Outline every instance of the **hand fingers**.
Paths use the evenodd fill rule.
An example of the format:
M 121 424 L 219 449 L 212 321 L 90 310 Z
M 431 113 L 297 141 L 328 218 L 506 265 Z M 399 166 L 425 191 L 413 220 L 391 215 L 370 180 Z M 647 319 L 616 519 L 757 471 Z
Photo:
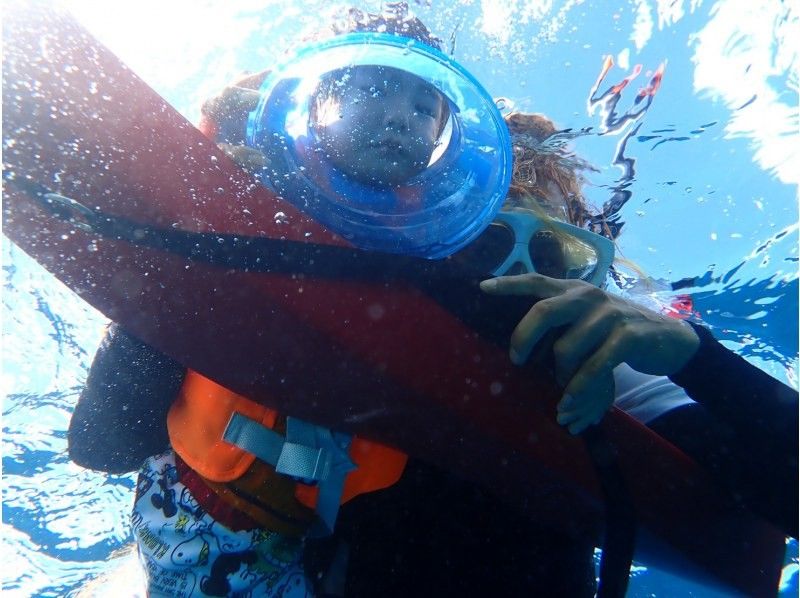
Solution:
M 510 354 L 513 362 L 517 364 L 523 363 L 528 359 L 533 348 L 550 329 L 575 322 L 580 318 L 583 313 L 587 313 L 599 299 L 605 299 L 605 293 L 582 281 L 555 279 L 533 273 L 523 275 L 499 277 L 481 282 L 481 289 L 489 294 L 526 295 L 542 297 L 517 326 L 512 334 Z M 597 334 L 591 340 L 597 342 Z M 579 349 L 585 351 L 582 345 Z
M 588 409 L 584 411 L 559 412 L 556 418 L 559 425 L 566 426 L 569 432 L 574 435 L 579 434 L 591 425 L 595 425 L 601 421 L 606 409 Z
M 229 87 L 223 93 L 229 109 L 233 111 L 245 111 L 250 112 L 256 108 L 261 96 L 260 91 L 242 87 Z
M 549 330 L 571 323 L 583 313 L 580 307 L 576 302 L 564 301 L 559 297 L 553 297 L 537 302 L 527 313 L 513 331 L 510 343 L 510 357 L 513 363 L 518 365 L 527 361 L 533 349 Z
M 584 360 L 599 346 L 607 339 L 617 320 L 609 313 L 601 309 L 587 312 L 582 309 L 573 325 L 569 327 L 553 345 L 556 379 L 560 385 L 565 386 Z M 610 367 L 615 367 L 618 363 L 613 363 Z
M 234 82 L 232 86 L 238 87 L 242 87 L 250 89 L 255 89 L 259 88 L 271 70 L 267 69 L 259 72 L 243 75 L 241 78 Z
M 626 336 L 616 329 L 603 344 L 591 355 L 587 358 L 565 386 L 565 394 L 574 398 L 581 397 L 591 394 L 593 388 L 597 386 L 599 380 L 606 376 L 611 376 L 611 384 L 613 388 L 613 368 L 622 361 L 621 357 L 626 351 Z
M 536 303 L 515 328 L 511 338 L 511 358 L 514 363 L 522 363 L 528 359 L 532 350 L 551 329 L 568 325 L 567 330 L 559 333 L 560 337 L 553 346 L 559 384 L 565 384 L 568 377 L 591 350 L 603 340 L 614 325 L 614 312 L 603 309 L 607 301 L 606 293 L 585 283 L 581 283 L 562 290 L 559 295 L 543 299 Z
M 241 167 L 250 172 L 259 172 L 269 164 L 263 153 L 255 149 L 242 146 L 232 152 L 232 157 Z
M 563 426 L 567 426 L 577 422 L 582 416 L 582 411 L 558 411 L 556 415 L 556 419 L 557 423 Z
M 530 295 L 545 298 L 559 295 L 573 286 L 576 281 L 555 279 L 534 273 L 512 276 L 503 276 L 485 280 L 480 283 L 480 288 L 486 293 L 499 295 Z
M 258 150 L 241 145 L 236 145 L 224 143 L 219 143 L 218 146 L 222 151 L 242 168 L 252 173 L 257 173 L 270 164 L 263 153 Z
M 591 425 L 599 423 L 613 403 L 614 393 L 614 385 L 613 372 L 608 371 L 595 378 L 595 384 L 581 395 L 565 395 L 558 405 L 557 412 L 557 422 L 561 425 L 567 426 L 571 434 L 578 434 Z

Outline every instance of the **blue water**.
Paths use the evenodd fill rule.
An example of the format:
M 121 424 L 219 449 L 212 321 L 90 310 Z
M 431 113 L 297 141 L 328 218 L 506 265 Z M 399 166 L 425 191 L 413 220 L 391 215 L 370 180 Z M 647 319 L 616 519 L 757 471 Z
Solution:
M 411 2 L 411 8 L 449 44 L 455 30 L 454 55 L 496 96 L 503 96 L 519 110 L 543 112 L 575 133 L 574 149 L 600 170 L 588 177 L 586 192 L 591 203 L 618 213 L 620 252 L 661 285 L 681 281 L 682 292 L 692 293 L 697 311 L 720 339 L 775 377 L 797 386 L 798 348 L 798 221 L 797 184 L 800 176 L 797 61 L 798 16 L 788 3 L 765 3 L 637 0 L 626 3 L 581 1 L 438 2 Z M 86 580 L 113 569 L 120 586 L 105 591 L 110 596 L 132 594 L 130 556 L 108 558 L 131 541 L 126 516 L 132 495 L 133 477 L 99 475 L 70 464 L 65 451 L 68 420 L 106 321 L 3 238 L 3 441 L 3 591 L 17 596 L 61 596 L 74 594 Z M 239 2 L 235 10 L 220 2 L 146 2 L 102 5 L 76 0 L 67 3 L 92 31 L 162 95 L 195 122 L 201 101 L 242 71 L 265 68 L 301 30 L 313 30 L 329 17 L 328 3 Z M 630 596 L 714 596 L 711 590 L 638 566 L 632 577 Z M 606 55 L 613 56 L 615 64 L 597 88 L 594 99 L 642 65 L 642 72 L 616 98 L 616 105 L 590 99 Z M 797 544 L 790 543 L 781 589 L 783 595 L 798 595 Z M 645 111 L 633 99 L 663 63 L 664 81 Z M 377 2 L 358 4 L 376 10 Z

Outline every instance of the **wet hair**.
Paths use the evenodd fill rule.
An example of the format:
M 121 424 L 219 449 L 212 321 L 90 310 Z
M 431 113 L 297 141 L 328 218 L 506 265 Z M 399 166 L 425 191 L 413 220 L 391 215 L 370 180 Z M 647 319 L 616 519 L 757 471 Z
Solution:
M 566 217 L 570 223 L 593 231 L 615 241 L 617 228 L 609 226 L 604 212 L 593 210 L 588 205 L 581 191 L 584 180 L 580 171 L 597 169 L 575 156 L 560 143 L 550 143 L 559 133 L 553 121 L 540 114 L 512 112 L 504 117 L 511 134 L 514 160 L 511 183 L 505 206 L 530 209 L 546 222 L 552 218 L 537 198 L 546 197 L 550 192 L 549 185 L 555 185 L 565 199 Z M 564 248 L 566 260 L 579 262 L 586 249 L 583 244 L 551 227 L 550 231 L 560 240 Z M 619 253 L 615 256 L 611 271 L 613 277 L 620 268 L 626 269 L 639 279 L 648 284 L 650 279 L 636 263 L 623 257 Z
M 585 227 L 593 218 L 593 214 L 589 209 L 581 190 L 584 181 L 579 172 L 581 168 L 591 168 L 574 160 L 569 160 L 569 153 L 562 147 L 549 147 L 544 143 L 558 132 L 553 121 L 540 114 L 514 112 L 504 116 L 512 138 L 513 158 L 512 179 L 507 202 L 514 207 L 525 207 L 538 212 L 542 211 L 539 202 L 535 199 L 546 197 L 551 194 L 551 185 L 555 186 L 564 198 L 567 220 L 572 224 Z
M 604 214 L 590 209 L 581 190 L 584 180 L 581 171 L 596 169 L 570 152 L 558 138 L 559 131 L 552 120 L 541 114 L 513 112 L 504 117 L 511 136 L 513 153 L 512 179 L 504 208 L 528 208 L 546 223 L 555 217 L 546 209 L 544 199 L 557 190 L 564 199 L 564 216 L 569 223 L 584 228 L 588 228 L 613 240 L 611 228 L 607 225 Z M 581 242 L 554 227 L 548 227 L 549 233 L 560 241 L 566 261 L 579 263 L 591 250 Z M 637 266 L 616 256 L 615 263 L 620 262 L 636 273 L 642 272 Z
M 436 36 L 426 27 L 424 23 L 411 13 L 406 2 L 388 2 L 383 5 L 383 11 L 379 13 L 372 13 L 352 7 L 343 10 L 335 14 L 331 24 L 323 30 L 317 31 L 307 38 L 314 41 L 349 33 L 366 32 L 383 33 L 410 38 L 441 51 L 443 50 L 442 40 Z

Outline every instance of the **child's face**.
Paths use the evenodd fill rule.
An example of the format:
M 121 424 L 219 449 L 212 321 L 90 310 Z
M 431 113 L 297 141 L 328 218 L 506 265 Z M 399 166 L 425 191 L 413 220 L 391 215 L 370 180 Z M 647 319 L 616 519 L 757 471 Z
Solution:
M 386 67 L 362 66 L 353 68 L 338 76 L 331 94 L 317 103 L 315 116 L 317 133 L 330 161 L 341 171 L 360 182 L 381 187 L 395 187 L 403 184 L 428 166 L 447 115 L 446 104 L 441 94 L 431 85 L 410 73 Z

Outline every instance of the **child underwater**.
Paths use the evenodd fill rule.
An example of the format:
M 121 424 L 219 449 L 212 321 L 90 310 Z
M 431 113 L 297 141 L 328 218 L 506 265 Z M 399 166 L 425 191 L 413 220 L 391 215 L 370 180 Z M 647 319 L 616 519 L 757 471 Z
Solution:
M 536 149 L 556 129 L 544 116 L 515 114 L 506 117 L 515 158 L 508 196 L 494 197 L 498 173 L 469 164 L 464 168 L 482 182 L 470 187 L 455 166 L 425 178 L 428 170 L 465 163 L 447 153 L 453 135 L 487 135 L 492 131 L 457 120 L 450 96 L 401 65 L 327 71 L 308 92 L 313 98 L 305 115 L 283 110 L 283 124 L 315 128 L 319 146 L 276 144 L 267 126 L 264 144 L 254 150 L 255 118 L 246 126 L 266 73 L 249 78 L 206 104 L 202 128 L 247 169 L 265 174 L 262 180 L 288 199 L 295 197 L 316 218 L 365 248 L 421 254 L 446 252 L 455 260 L 479 261 L 486 273 L 501 277 L 483 286 L 489 292 L 542 296 L 511 337 L 513 361 L 524 362 L 547 329 L 567 326 L 555 347 L 557 375 L 568 393 L 559 405 L 558 421 L 576 433 L 599 420 L 612 402 L 674 442 L 735 490 L 747 489 L 742 499 L 796 536 L 796 501 L 782 493 L 796 486 L 797 394 L 719 346 L 706 330 L 653 313 L 599 289 L 614 251 L 610 241 L 584 229 L 592 214 L 583 201 L 578 174 L 554 155 Z M 322 430 L 257 405 L 185 368 L 112 325 L 96 356 L 71 423 L 69 438 L 72 460 L 94 469 L 117 472 L 140 469 L 132 523 L 152 594 L 185 596 L 246 594 L 270 596 L 335 595 L 594 595 L 593 541 L 569 534 L 558 521 L 548 528 L 532 522 L 487 491 L 392 448 Z M 266 438 L 320 434 L 344 471 L 337 487 L 307 484 L 316 472 L 276 458 L 269 462 L 223 438 L 237 412 L 257 422 Z M 332 33 L 375 32 L 439 49 L 440 45 L 420 21 L 399 9 L 381 16 L 353 10 Z M 446 228 L 425 217 L 427 209 L 474 190 L 477 208 Z M 308 540 L 322 523 L 333 523 L 324 494 L 334 493 L 334 537 L 325 543 Z M 486 218 L 490 201 L 506 203 L 485 230 L 468 232 L 464 222 Z M 751 476 L 764 480 L 763 459 L 787 464 L 787 471 L 754 487 Z M 363 194 L 381 197 L 380 209 L 361 219 Z M 710 384 L 705 373 L 710 367 L 728 379 Z M 267 124 L 281 106 L 263 112 Z M 284 178 L 302 166 L 307 176 Z M 730 479 L 746 463 L 744 480 Z M 416 234 L 395 232 L 413 224 Z M 779 399 L 771 412 L 766 397 Z M 346 560 L 346 570 L 329 564 Z

